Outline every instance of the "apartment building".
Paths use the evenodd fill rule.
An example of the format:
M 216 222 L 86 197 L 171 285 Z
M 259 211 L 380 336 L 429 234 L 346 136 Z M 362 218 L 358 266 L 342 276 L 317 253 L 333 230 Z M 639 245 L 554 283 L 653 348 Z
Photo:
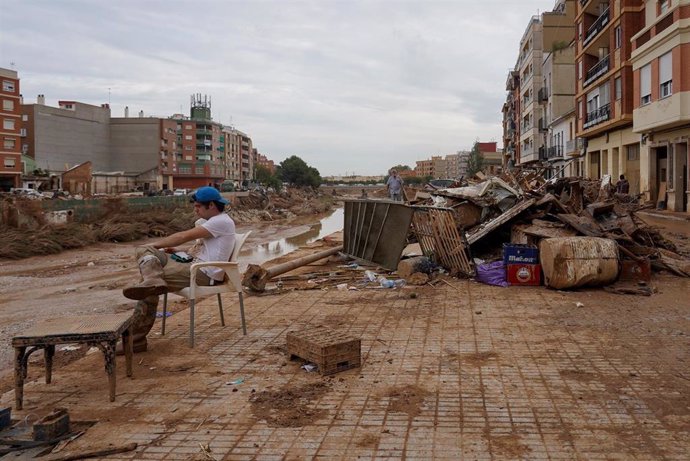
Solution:
M 254 173 L 256 161 L 258 154 L 255 150 L 251 137 L 245 133 L 232 127 L 226 127 L 223 131 L 227 155 L 225 161 L 225 174 L 227 179 L 240 183 L 250 181 L 254 178 Z
M 503 162 L 503 153 L 497 147 L 497 142 L 477 142 L 479 152 L 483 159 L 483 165 L 482 170 L 485 174 L 496 175 L 500 174 L 502 172 Z
M 171 190 L 178 187 L 174 179 L 177 172 L 178 164 L 182 159 L 182 152 L 181 147 L 178 143 L 178 131 L 181 127 L 182 120 L 170 118 L 146 117 L 140 117 L 130 118 L 126 109 L 125 117 L 110 118 L 110 154 L 112 158 L 112 167 L 109 171 L 121 171 L 125 173 L 139 173 L 155 170 L 155 178 L 149 188 L 159 190 Z
M 416 161 L 415 174 L 418 177 L 433 177 L 433 162 L 429 159 L 422 160 Z
M 265 155 L 258 153 L 256 159 L 255 166 L 261 166 L 266 169 L 272 173 L 275 173 L 276 169 L 276 166 L 273 160 L 268 159 Z
M 519 72 L 515 70 L 511 70 L 508 74 L 506 85 L 507 97 L 502 109 L 503 119 L 503 140 L 504 162 L 507 166 L 509 163 L 516 164 L 520 163 L 521 154 L 520 147 L 520 113 L 521 109 L 520 102 L 520 81 Z M 467 172 L 466 165 L 463 174 Z
M 445 171 L 444 178 L 452 179 L 460 177 L 460 152 L 453 154 L 449 154 L 445 156 Z
M 23 123 L 20 108 L 21 104 L 20 85 L 20 80 L 16 71 L 8 69 L 0 68 L 0 98 L 1 102 L 0 111 L 0 117 L 2 124 L 0 131 L 2 142 L 0 149 L 0 191 L 9 191 L 12 187 L 21 187 L 22 164 L 21 160 L 22 150 L 22 138 L 24 134 Z
M 581 174 L 579 169 L 585 160 L 579 158 L 580 152 L 577 148 L 575 133 L 575 52 L 574 42 L 567 46 L 544 53 L 543 74 L 543 86 L 539 89 L 538 98 L 542 108 L 543 117 L 540 121 L 539 126 L 544 138 L 543 159 L 548 162 L 547 177 L 579 176 Z
M 541 84 L 542 54 L 542 24 L 539 16 L 533 16 L 520 42 L 520 50 L 516 68 L 519 72 L 520 84 L 519 98 L 520 102 L 520 110 L 518 120 L 520 127 L 520 135 L 519 139 L 520 149 L 520 157 L 519 164 L 524 165 L 539 161 L 539 149 L 543 146 L 542 139 L 538 131 L 537 123 L 540 113 L 537 97 L 538 90 Z
M 690 0 L 643 1 L 644 26 L 631 39 L 632 51 L 630 60 L 633 72 L 633 132 L 642 139 L 638 153 L 641 179 L 640 188 L 646 199 L 655 202 L 665 202 L 669 210 L 690 212 L 690 188 L 687 180 L 690 175 Z
M 630 193 L 635 194 L 640 192 L 640 161 L 639 157 L 640 137 L 633 132 L 633 71 L 630 59 L 632 50 L 631 38 L 644 26 L 643 0 L 579 0 L 577 7 L 576 26 L 577 30 L 576 69 L 576 136 L 583 138 L 586 146 L 585 175 L 591 178 L 598 178 L 610 174 L 614 179 L 624 173 L 630 182 Z
M 110 154 L 110 121 L 111 111 L 107 104 L 97 106 L 74 101 L 58 101 L 58 107 L 45 105 L 45 95 L 38 95 L 35 103 L 21 104 L 20 109 L 26 131 L 25 146 L 26 155 L 35 161 L 36 167 L 52 175 L 58 176 L 77 165 L 90 161 L 94 171 L 102 171 L 121 170 L 120 165 L 114 162 Z M 58 183 L 55 187 L 61 187 Z

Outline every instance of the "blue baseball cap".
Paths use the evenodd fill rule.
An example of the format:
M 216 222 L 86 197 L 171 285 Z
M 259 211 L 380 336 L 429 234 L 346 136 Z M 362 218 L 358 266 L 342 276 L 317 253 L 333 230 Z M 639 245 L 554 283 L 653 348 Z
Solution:
M 225 205 L 229 203 L 229 201 L 221 196 L 218 190 L 213 187 L 207 186 L 198 188 L 191 196 L 192 201 L 197 202 L 210 202 L 212 201 L 221 203 Z

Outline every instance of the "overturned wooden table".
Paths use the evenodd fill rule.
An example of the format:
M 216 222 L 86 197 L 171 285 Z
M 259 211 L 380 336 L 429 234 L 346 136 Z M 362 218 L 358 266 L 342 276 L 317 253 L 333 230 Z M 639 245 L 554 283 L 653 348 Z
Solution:
M 43 348 L 46 372 L 45 380 L 47 384 L 51 383 L 53 358 L 55 351 L 55 346 L 59 344 L 74 343 L 84 344 L 97 347 L 103 352 L 105 360 L 105 369 L 109 379 L 110 401 L 115 401 L 116 377 L 116 371 L 115 350 L 118 339 L 122 336 L 126 362 L 127 377 L 132 377 L 132 338 L 131 329 L 133 321 L 132 312 L 128 313 L 56 318 L 42 321 L 25 331 L 13 337 L 12 344 L 15 349 L 15 401 L 17 410 L 21 410 L 23 405 L 23 387 L 27 374 L 29 355 Z

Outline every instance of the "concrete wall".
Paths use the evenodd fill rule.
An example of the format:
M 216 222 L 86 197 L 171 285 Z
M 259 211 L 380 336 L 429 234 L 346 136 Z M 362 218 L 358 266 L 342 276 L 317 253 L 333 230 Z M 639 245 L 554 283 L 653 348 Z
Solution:
M 111 170 L 109 151 L 110 125 L 110 109 L 76 102 L 74 110 L 64 109 L 35 104 L 33 110 L 34 155 L 38 168 L 61 173 L 72 167 L 90 160 L 94 170 Z
M 628 159 L 628 146 L 640 145 L 640 136 L 632 131 L 632 127 L 619 130 L 615 130 L 600 136 L 589 138 L 585 163 L 585 176 L 591 178 L 600 178 L 606 174 L 611 174 L 614 184 L 620 174 L 624 174 L 630 183 L 630 194 L 636 194 L 644 191 L 643 178 L 645 178 L 645 171 L 641 169 L 640 159 Z
M 158 166 L 161 147 L 160 119 L 156 118 L 111 118 L 110 123 L 110 139 L 112 164 L 109 171 L 141 172 Z

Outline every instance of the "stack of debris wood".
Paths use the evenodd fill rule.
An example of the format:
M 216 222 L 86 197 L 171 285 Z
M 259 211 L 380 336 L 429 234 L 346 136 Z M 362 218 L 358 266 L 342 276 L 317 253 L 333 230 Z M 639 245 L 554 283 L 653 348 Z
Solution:
M 690 259 L 656 229 L 646 224 L 636 215 L 637 211 L 651 206 L 638 205 L 639 197 L 616 193 L 608 174 L 601 181 L 573 177 L 545 179 L 537 172 L 518 170 L 475 182 L 470 181 L 467 186 L 428 191 L 411 204 L 425 209 L 432 208 L 451 210 L 457 229 L 470 247 L 472 256 L 487 259 L 495 259 L 499 257 L 503 243 L 526 244 L 537 244 L 544 239 L 579 236 L 603 238 L 615 241 L 618 247 L 623 271 L 627 262 L 636 266 L 644 272 L 646 267 L 669 271 L 680 276 L 690 277 Z

